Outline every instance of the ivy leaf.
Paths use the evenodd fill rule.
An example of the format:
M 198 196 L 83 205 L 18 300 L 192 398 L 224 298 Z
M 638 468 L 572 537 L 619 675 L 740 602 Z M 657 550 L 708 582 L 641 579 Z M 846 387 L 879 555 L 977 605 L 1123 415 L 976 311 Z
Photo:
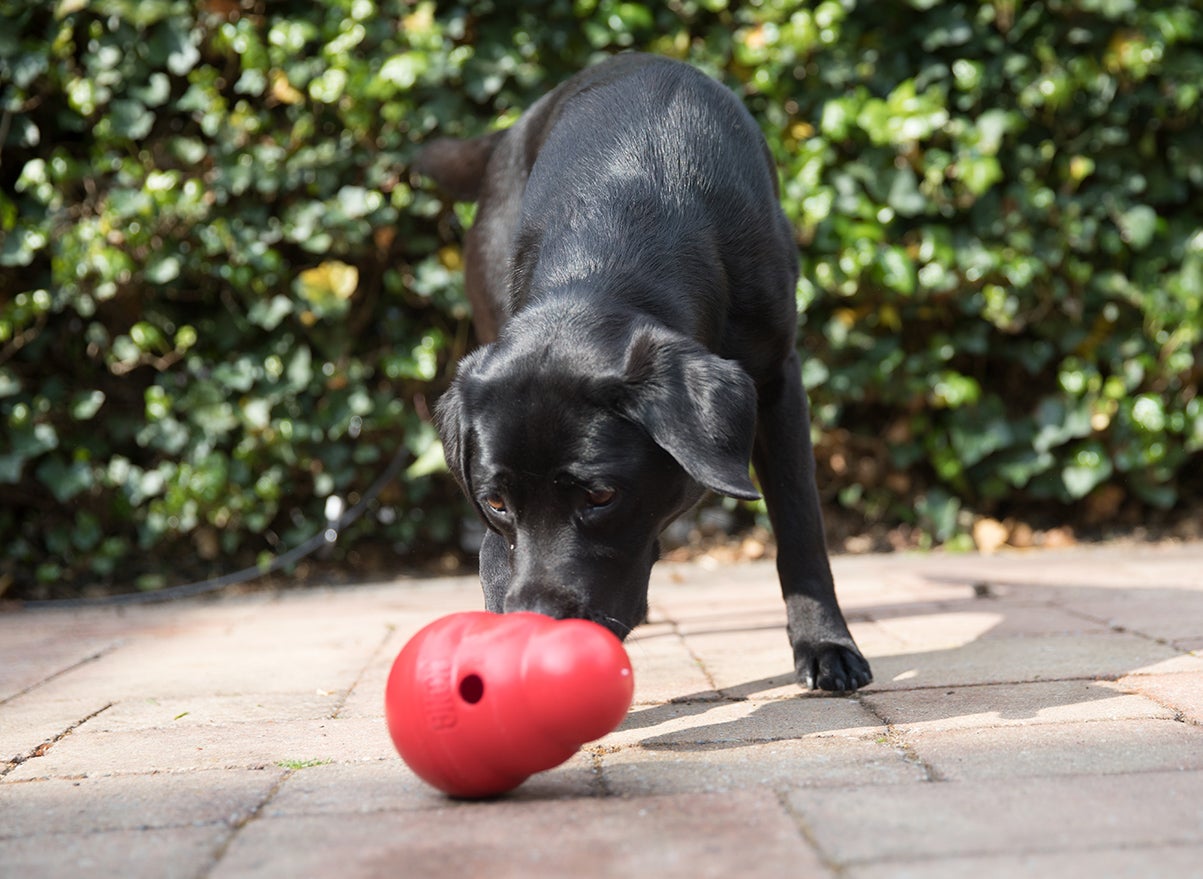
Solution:
M 103 391 L 97 390 L 80 392 L 73 398 L 70 409 L 72 418 L 78 421 L 87 421 L 94 417 L 105 402 L 106 397 Z
M 293 311 L 293 303 L 287 296 L 277 295 L 268 299 L 255 302 L 248 311 L 247 318 L 250 322 L 268 331 L 276 329 L 284 318 Z
M 18 394 L 22 388 L 22 384 L 19 378 L 9 370 L 0 368 L 0 398 L 9 397 Z
M 154 116 L 139 100 L 120 98 L 111 102 L 107 119 L 114 135 L 131 140 L 141 140 L 149 134 L 154 123 Z
M 1105 448 L 1099 442 L 1091 442 L 1080 447 L 1071 459 L 1069 464 L 1062 471 L 1062 479 L 1065 487 L 1071 497 L 1077 499 L 1084 497 L 1104 482 L 1112 475 L 1113 467 Z
M 887 202 L 892 209 L 901 216 L 917 216 L 923 212 L 929 203 L 919 190 L 917 176 L 908 164 L 895 172 L 887 198 Z
M 179 277 L 181 268 L 181 260 L 176 255 L 157 256 L 148 265 L 144 273 L 145 278 L 155 284 L 165 284 Z
M 1146 205 L 1138 205 L 1129 209 L 1122 214 L 1118 223 L 1124 240 L 1136 250 L 1143 250 L 1149 246 L 1155 234 L 1158 218 L 1157 213 L 1153 208 Z
M 357 289 L 359 280 L 358 269 L 354 266 L 335 260 L 331 260 L 299 273 L 295 285 L 297 294 L 311 306 L 313 313 L 319 317 L 327 317 L 343 314 L 349 305 L 349 301 Z
M 67 503 L 92 485 L 93 479 L 92 468 L 86 462 L 76 461 L 66 465 L 59 457 L 52 457 L 44 461 L 37 469 L 37 475 L 40 481 L 49 488 L 56 499 L 61 503 Z
M 161 23 L 149 42 L 149 58 L 152 64 L 165 66 L 173 74 L 180 77 L 186 76 L 200 61 L 200 53 L 193 41 L 188 18 L 184 16 L 171 18 Z
M 1053 397 L 1047 397 L 1039 404 L 1034 416 L 1038 430 L 1032 441 L 1032 448 L 1038 452 L 1047 452 L 1075 438 L 1087 436 L 1092 431 L 1090 407 L 1088 403 L 1080 402 L 1071 407 L 1064 400 Z
M 981 154 L 974 151 L 961 156 L 957 163 L 957 174 L 968 190 L 975 196 L 981 196 L 1004 177 L 1000 162 L 994 156 Z

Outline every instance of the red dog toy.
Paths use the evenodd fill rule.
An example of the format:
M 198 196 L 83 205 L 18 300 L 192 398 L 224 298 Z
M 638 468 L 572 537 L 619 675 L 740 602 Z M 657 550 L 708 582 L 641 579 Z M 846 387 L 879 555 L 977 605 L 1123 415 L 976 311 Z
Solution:
M 491 614 L 482 611 L 448 615 L 419 631 L 402 650 L 393 665 L 386 687 L 385 710 L 391 738 L 402 758 L 419 777 L 454 797 L 486 797 L 512 790 L 534 773 L 553 768 L 571 757 L 581 745 L 613 730 L 625 717 L 634 691 L 630 662 L 618 638 L 598 624 L 582 620 L 556 620 L 534 613 Z

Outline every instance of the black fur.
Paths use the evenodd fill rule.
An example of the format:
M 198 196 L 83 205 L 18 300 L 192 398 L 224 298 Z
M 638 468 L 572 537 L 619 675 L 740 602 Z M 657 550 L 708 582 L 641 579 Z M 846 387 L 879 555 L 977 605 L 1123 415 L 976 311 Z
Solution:
M 646 615 L 648 579 L 662 529 L 709 490 L 741 498 L 758 497 L 747 471 L 753 462 L 778 540 L 778 565 L 798 679 L 805 686 L 838 691 L 856 689 L 872 680 L 836 602 L 814 481 L 808 412 L 795 345 L 797 253 L 792 229 L 780 210 L 772 158 L 754 121 L 731 92 L 684 63 L 628 53 L 583 72 L 539 100 L 508 130 L 471 141 L 434 141 L 415 164 L 457 198 L 479 200 L 477 216 L 466 242 L 466 283 L 482 348 L 467 357 L 436 411 L 449 465 L 488 526 L 481 552 L 481 574 L 488 610 L 535 610 L 557 617 L 590 617 L 624 637 Z

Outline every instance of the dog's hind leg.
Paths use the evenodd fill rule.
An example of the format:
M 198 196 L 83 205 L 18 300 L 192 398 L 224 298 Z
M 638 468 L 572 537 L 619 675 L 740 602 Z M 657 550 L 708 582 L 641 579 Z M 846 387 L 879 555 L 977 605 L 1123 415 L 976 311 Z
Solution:
M 809 432 L 809 409 L 801 380 L 799 359 L 795 352 L 782 364 L 780 376 L 759 388 L 757 429 L 753 460 L 778 544 L 777 565 L 788 616 L 788 631 L 794 654 L 797 679 L 805 687 L 830 691 L 852 691 L 872 681 L 871 669 L 852 639 L 836 598 L 827 552 L 814 472 L 814 457 Z

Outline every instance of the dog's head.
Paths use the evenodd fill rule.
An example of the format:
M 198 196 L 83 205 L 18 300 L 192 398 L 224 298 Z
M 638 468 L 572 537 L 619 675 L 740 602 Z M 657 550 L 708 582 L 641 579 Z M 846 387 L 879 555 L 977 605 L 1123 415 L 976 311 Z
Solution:
M 654 325 L 606 325 L 605 319 L 549 322 L 526 316 L 507 325 L 500 339 L 465 358 L 451 387 L 438 404 L 437 419 L 448 464 L 487 526 L 504 540 L 508 558 L 488 562 L 503 574 L 484 584 L 491 606 L 542 612 L 558 618 L 591 618 L 623 636 L 646 615 L 648 577 L 658 554 L 658 534 L 674 518 L 694 504 L 706 489 L 745 500 L 759 497 L 747 473 L 755 425 L 755 387 L 738 364 L 718 357 L 683 336 Z

